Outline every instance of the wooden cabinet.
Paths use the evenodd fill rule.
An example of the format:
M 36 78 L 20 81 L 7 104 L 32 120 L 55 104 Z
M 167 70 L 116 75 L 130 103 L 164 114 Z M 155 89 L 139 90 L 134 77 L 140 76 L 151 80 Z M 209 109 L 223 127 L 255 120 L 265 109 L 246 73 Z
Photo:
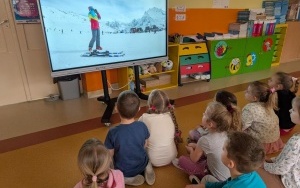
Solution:
M 205 42 L 200 42 L 196 43 L 191 43 L 175 44 L 169 45 L 169 59 L 173 61 L 175 64 L 175 62 L 179 65 L 178 80 L 178 84 L 181 85 L 185 83 L 192 82 L 200 80 L 205 80 L 209 81 L 210 79 L 210 58 L 208 52 L 207 46 Z
M 274 66 L 279 65 L 281 57 L 284 41 L 286 34 L 288 25 L 286 24 L 276 24 L 275 30 L 276 40 L 275 44 L 274 51 L 272 59 L 272 66 Z
M 235 39 L 221 40 L 217 40 L 209 41 L 208 44 L 211 60 L 211 71 L 212 79 L 230 76 L 240 74 L 261 70 L 270 68 L 272 60 L 274 48 L 276 41 L 276 35 L 269 35 L 271 36 L 266 36 L 246 38 Z

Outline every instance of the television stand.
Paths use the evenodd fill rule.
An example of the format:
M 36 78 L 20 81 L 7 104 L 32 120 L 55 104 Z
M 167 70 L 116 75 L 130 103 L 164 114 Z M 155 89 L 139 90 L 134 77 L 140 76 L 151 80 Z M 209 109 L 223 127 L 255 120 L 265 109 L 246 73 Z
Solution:
M 107 126 L 110 126 L 110 119 L 112 115 L 115 106 L 116 100 L 117 102 L 117 97 L 115 98 L 110 98 L 108 89 L 107 80 L 106 70 L 101 70 L 102 83 L 103 85 L 104 96 L 101 96 L 96 99 L 106 104 L 107 105 L 106 110 L 105 110 L 101 119 L 101 123 L 103 123 Z M 135 91 L 139 98 L 143 100 L 148 100 L 148 95 L 146 95 L 142 93 L 140 87 L 139 72 L 139 68 L 136 64 L 134 67 L 134 71 L 135 77 L 136 78 L 135 81 L 136 86 Z
M 117 98 L 110 98 L 108 89 L 107 80 L 106 70 L 101 70 L 102 83 L 103 85 L 104 96 L 101 96 L 97 98 L 97 100 L 102 102 L 106 104 L 107 105 L 106 110 L 105 110 L 101 119 L 101 123 L 103 123 L 107 126 L 110 126 L 110 119 L 115 106 L 115 102 L 117 101 Z

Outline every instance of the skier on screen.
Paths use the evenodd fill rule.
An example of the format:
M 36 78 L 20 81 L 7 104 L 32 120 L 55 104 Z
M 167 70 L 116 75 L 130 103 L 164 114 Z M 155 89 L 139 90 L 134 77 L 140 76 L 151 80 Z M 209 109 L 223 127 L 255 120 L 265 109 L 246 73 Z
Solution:
M 90 52 L 94 51 L 92 50 L 95 40 L 96 42 L 96 50 L 102 50 L 102 47 L 100 45 L 100 25 L 98 20 L 102 19 L 101 18 L 101 17 L 97 10 L 95 9 L 91 6 L 88 7 L 89 11 L 88 15 L 91 25 L 92 37 L 89 43 L 89 50 Z

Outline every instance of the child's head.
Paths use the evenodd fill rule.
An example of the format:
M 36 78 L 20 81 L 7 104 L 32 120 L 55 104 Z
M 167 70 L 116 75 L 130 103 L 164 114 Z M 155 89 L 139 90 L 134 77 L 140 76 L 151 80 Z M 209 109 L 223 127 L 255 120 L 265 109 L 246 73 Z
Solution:
M 208 105 L 202 119 L 202 125 L 210 129 L 214 129 L 218 132 L 228 131 L 233 130 L 240 130 L 241 128 L 240 112 L 238 108 L 236 106 L 232 106 L 229 108 L 227 108 L 222 104 L 218 102 L 212 102 L 208 104 Z
M 124 91 L 119 94 L 116 105 L 117 110 L 121 117 L 127 119 L 131 119 L 135 117 L 140 108 L 140 100 L 136 93 L 132 91 Z
M 292 122 L 296 124 L 300 124 L 300 97 L 298 96 L 299 97 L 295 97 L 292 102 L 292 109 L 290 109 L 290 115 Z
M 236 96 L 232 93 L 224 90 L 221 90 L 216 93 L 215 98 L 216 101 L 221 103 L 226 106 L 226 107 L 230 105 L 230 106 L 233 105 L 237 105 L 237 100 Z
M 265 158 L 265 151 L 260 141 L 252 136 L 246 133 L 234 131 L 235 132 L 232 132 L 228 133 L 228 138 L 223 147 L 222 157 L 221 158 L 224 165 L 231 169 L 234 168 L 239 172 L 242 173 L 248 173 L 253 171 L 259 168 L 263 162 Z
M 282 72 L 277 72 L 269 79 L 268 84 L 271 88 L 275 88 L 277 90 L 289 90 L 294 86 L 294 91 L 292 92 L 296 93 L 298 90 L 299 81 L 297 80 L 295 81 L 295 85 L 294 82 L 293 77 L 286 73 Z
M 92 188 L 96 188 L 108 178 L 109 172 L 109 171 L 112 167 L 112 161 L 111 156 L 109 152 L 105 147 L 102 142 L 95 138 L 94 138 L 87 140 L 82 146 L 78 154 L 78 165 L 81 172 L 84 176 L 84 179 L 82 180 L 82 184 L 86 187 Z
M 156 89 L 151 92 L 148 99 L 148 112 L 151 113 L 156 113 L 158 114 L 168 112 L 170 110 L 171 106 L 169 99 L 166 93 L 160 90 L 158 90 Z
M 245 93 L 245 97 L 248 101 L 253 102 L 259 102 L 264 103 L 265 107 L 269 109 L 277 109 L 277 95 L 274 89 L 270 88 L 267 84 L 264 83 L 259 81 L 255 81 L 255 82 L 250 83 Z

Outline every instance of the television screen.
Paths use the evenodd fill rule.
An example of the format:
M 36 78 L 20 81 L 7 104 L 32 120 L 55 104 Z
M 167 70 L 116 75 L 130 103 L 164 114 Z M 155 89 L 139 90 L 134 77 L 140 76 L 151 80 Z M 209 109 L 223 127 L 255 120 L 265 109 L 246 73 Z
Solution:
M 162 61 L 167 59 L 167 0 L 86 0 L 82 1 L 66 0 L 39 0 L 39 6 L 46 43 L 53 77 L 82 73 L 86 72 L 116 68 Z

